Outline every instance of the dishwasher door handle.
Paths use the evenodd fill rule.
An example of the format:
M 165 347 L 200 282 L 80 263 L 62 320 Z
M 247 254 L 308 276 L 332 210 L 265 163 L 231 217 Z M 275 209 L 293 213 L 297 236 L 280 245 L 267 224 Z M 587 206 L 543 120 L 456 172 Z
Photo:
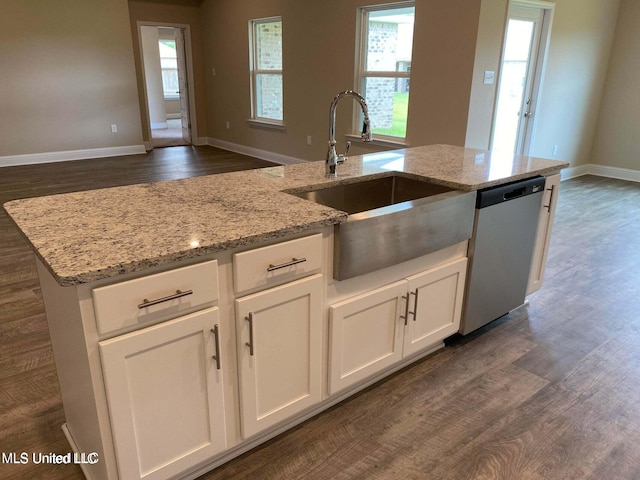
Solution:
M 524 195 L 526 192 L 526 188 L 522 187 L 504 193 L 503 196 L 503 200 L 507 201 Z

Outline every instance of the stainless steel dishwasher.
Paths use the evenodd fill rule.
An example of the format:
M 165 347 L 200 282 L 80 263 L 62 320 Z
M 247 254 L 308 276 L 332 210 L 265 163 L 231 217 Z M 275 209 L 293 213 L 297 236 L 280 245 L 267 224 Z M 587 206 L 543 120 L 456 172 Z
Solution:
M 465 335 L 498 318 L 525 303 L 528 280 L 545 182 L 544 176 L 532 178 L 477 191 L 475 219 L 473 236 L 469 244 L 469 262 L 464 309 L 459 333 Z

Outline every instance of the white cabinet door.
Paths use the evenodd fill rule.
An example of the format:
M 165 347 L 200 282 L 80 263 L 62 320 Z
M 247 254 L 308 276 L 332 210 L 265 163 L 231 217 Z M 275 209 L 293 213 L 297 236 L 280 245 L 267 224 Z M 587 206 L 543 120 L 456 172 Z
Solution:
M 291 416 L 320 401 L 322 377 L 322 306 L 323 282 L 321 274 L 310 277 L 244 297 L 236 300 L 236 323 L 238 343 L 238 357 L 240 381 L 241 420 L 242 434 L 246 438 Z
M 537 231 L 527 291 L 527 295 L 537 291 L 542 285 L 547 259 L 548 251 L 559 192 L 561 178 L 560 174 L 546 177 L 545 186 L 545 191 L 538 223 Z
M 329 393 L 333 394 L 342 389 L 356 383 L 401 360 L 404 324 L 401 317 L 406 309 L 407 301 L 407 282 L 403 280 L 335 304 L 330 307 Z
M 219 327 L 218 307 L 202 311 L 105 341 L 99 344 L 120 479 L 164 479 L 176 475 L 224 450 L 226 446 L 225 423 L 222 386 L 222 371 L 217 369 L 215 336 L 212 330 Z
M 458 331 L 460 322 L 465 283 L 467 259 L 463 258 L 458 260 L 407 278 L 410 299 L 409 320 L 405 329 L 403 353 L 405 357 L 431 346 Z

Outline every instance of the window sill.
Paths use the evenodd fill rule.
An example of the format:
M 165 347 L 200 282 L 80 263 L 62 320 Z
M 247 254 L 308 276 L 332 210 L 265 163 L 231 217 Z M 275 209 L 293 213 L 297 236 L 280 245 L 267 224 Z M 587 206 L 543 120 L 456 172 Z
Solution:
M 270 129 L 282 130 L 286 130 L 286 126 L 281 122 L 275 121 L 271 121 L 259 119 L 247 119 L 247 124 L 258 127 L 262 127 Z
M 360 135 L 352 134 L 346 134 L 346 138 L 351 141 L 356 141 L 362 144 L 363 146 L 370 145 L 386 147 L 397 149 L 406 148 L 409 146 L 405 141 L 399 141 L 376 138 L 374 137 L 371 142 L 364 142 Z

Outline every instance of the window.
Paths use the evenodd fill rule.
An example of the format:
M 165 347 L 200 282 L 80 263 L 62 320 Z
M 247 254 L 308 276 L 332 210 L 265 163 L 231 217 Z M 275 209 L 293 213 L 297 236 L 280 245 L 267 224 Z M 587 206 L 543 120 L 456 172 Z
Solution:
M 361 92 L 367 101 L 373 134 L 380 136 L 402 138 L 406 136 L 414 20 L 415 12 L 414 1 L 361 8 L 360 41 L 357 82 Z M 360 120 L 356 124 L 359 129 Z
M 258 120 L 265 120 L 269 122 L 283 123 L 283 84 L 282 61 L 282 18 L 271 18 L 250 21 L 250 62 L 251 78 L 252 118 Z
M 159 43 L 160 58 L 162 75 L 163 90 L 165 98 L 177 98 L 179 94 L 178 68 L 177 63 L 176 44 L 175 40 L 167 40 L 161 39 Z

